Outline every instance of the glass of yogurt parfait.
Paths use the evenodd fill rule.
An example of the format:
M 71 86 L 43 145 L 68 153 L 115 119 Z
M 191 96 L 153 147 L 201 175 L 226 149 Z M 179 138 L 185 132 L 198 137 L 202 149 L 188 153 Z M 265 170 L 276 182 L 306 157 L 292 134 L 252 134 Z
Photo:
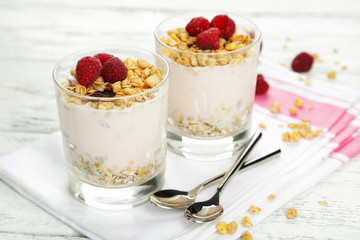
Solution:
M 255 94 L 256 80 L 256 71 L 260 49 L 261 33 L 258 27 L 247 19 L 236 15 L 210 12 L 189 12 L 189 13 L 173 16 L 160 23 L 155 31 L 156 52 L 165 58 L 170 67 L 168 133 L 168 145 L 170 149 L 190 159 L 203 160 L 213 160 L 231 157 L 241 148 L 247 139 L 251 124 L 251 118 Z
M 164 180 L 166 145 L 166 134 L 168 99 L 168 78 L 169 70 L 166 61 L 159 55 L 143 50 L 132 48 L 98 48 L 79 52 L 65 58 L 56 65 L 53 72 L 58 109 L 71 193 L 77 198 L 90 206 L 105 209 L 127 209 L 146 202 L 149 194 L 161 188 Z

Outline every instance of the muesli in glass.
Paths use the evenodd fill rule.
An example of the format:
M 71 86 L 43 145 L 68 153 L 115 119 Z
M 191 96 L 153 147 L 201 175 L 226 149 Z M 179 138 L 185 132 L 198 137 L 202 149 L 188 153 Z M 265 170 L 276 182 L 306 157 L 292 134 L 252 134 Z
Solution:
M 191 12 L 171 17 L 160 23 L 155 32 L 156 52 L 165 58 L 169 65 L 170 71 L 169 94 L 168 143 L 170 149 L 188 158 L 200 160 L 222 159 L 233 156 L 242 146 L 247 139 L 251 124 L 251 119 L 255 95 L 256 75 L 261 38 L 261 33 L 258 27 L 248 19 L 232 14 L 208 12 Z M 193 23 L 197 26 L 188 27 Z
M 158 55 L 147 51 L 133 48 L 97 48 L 76 53 L 61 60 L 56 66 L 53 73 L 58 109 L 71 192 L 74 196 L 89 205 L 94 207 L 106 209 L 121 209 L 130 208 L 145 202 L 151 192 L 160 189 L 164 182 L 168 91 L 168 66 L 164 59 Z

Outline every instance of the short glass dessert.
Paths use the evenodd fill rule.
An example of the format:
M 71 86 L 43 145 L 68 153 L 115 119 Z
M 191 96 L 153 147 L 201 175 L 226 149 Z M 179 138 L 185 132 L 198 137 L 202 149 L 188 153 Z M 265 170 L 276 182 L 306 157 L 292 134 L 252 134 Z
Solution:
M 166 143 L 166 134 L 168 99 L 168 66 L 164 59 L 158 55 L 144 50 L 129 48 L 97 48 L 76 53 L 61 60 L 55 67 L 53 74 L 60 122 L 70 184 L 70 192 L 77 198 L 91 206 L 104 209 L 124 209 L 133 207 L 147 201 L 149 194 L 161 188 L 164 182 Z
M 170 68 L 169 100 L 168 135 L 168 145 L 170 149 L 190 159 L 205 160 L 229 158 L 234 155 L 243 145 L 247 139 L 251 124 L 251 118 L 255 94 L 256 80 L 256 71 L 261 39 L 261 32 L 255 24 L 245 18 L 236 15 L 210 12 L 191 12 L 171 17 L 160 23 L 155 31 L 156 47 L 157 53 L 164 57 L 168 63 Z

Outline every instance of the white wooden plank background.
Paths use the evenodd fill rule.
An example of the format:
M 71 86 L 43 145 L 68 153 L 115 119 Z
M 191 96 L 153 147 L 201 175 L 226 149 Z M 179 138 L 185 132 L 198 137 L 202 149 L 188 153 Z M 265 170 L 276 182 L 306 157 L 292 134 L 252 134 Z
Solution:
M 217 10 L 230 11 L 249 17 L 259 25 L 263 32 L 264 43 L 263 56 L 277 62 L 289 65 L 292 59 L 298 52 L 303 51 L 318 53 L 323 62 L 315 64 L 308 76 L 324 81 L 334 82 L 360 90 L 360 0 L 321 0 L 317 1 L 307 0 L 298 1 L 273 0 L 242 1 L 238 0 L 216 1 L 167 1 L 163 0 L 141 1 L 124 1 L 110 0 L 106 1 L 34 0 L 0 0 L 0 156 L 10 153 L 35 141 L 59 128 L 56 106 L 51 77 L 52 68 L 59 59 L 71 53 L 87 47 L 111 45 L 116 46 L 123 45 L 154 49 L 153 30 L 159 22 L 168 16 L 186 10 Z M 332 174 L 310 189 L 296 197 L 250 231 L 256 239 L 360 239 L 360 158 L 359 156 Z M 86 238 L 73 230 L 22 197 L 0 181 L 0 239 L 18 240 L 23 239 L 77 240 Z M 296 207 L 299 215 L 295 220 L 290 221 L 284 216 L 288 207 Z M 339 73 L 335 80 L 327 80 L 326 73 L 333 69 Z M 318 200 L 326 200 L 330 205 L 324 206 L 318 204 Z M 340 68 L 345 65 L 349 68 L 344 71 Z

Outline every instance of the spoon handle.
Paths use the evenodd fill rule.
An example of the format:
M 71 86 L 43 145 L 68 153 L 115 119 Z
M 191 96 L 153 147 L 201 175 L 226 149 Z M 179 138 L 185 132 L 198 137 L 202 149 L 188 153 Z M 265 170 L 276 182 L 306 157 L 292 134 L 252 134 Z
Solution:
M 281 149 L 276 149 L 263 154 L 255 158 L 251 159 L 250 160 L 245 162 L 243 166 L 239 169 L 238 169 L 239 171 L 246 168 L 258 163 L 266 159 L 276 155 L 280 153 L 281 153 Z
M 242 170 L 253 165 L 258 163 L 268 158 L 278 154 L 281 153 L 281 149 L 276 149 L 265 153 L 255 158 L 251 159 L 248 161 L 246 161 L 242 167 L 238 169 L 238 171 Z M 200 185 L 199 186 L 200 188 L 204 187 L 209 184 L 220 179 L 225 176 L 226 172 L 224 172 L 212 178 L 207 180 Z
M 223 178 L 217 189 L 218 189 L 219 194 L 226 183 L 227 183 L 230 178 L 235 172 L 236 170 L 241 168 L 244 163 L 244 161 L 249 152 L 250 152 L 257 142 L 261 137 L 262 133 L 261 132 L 257 132 L 256 134 L 255 132 L 240 154 L 235 162 L 232 166 L 227 172 Z

